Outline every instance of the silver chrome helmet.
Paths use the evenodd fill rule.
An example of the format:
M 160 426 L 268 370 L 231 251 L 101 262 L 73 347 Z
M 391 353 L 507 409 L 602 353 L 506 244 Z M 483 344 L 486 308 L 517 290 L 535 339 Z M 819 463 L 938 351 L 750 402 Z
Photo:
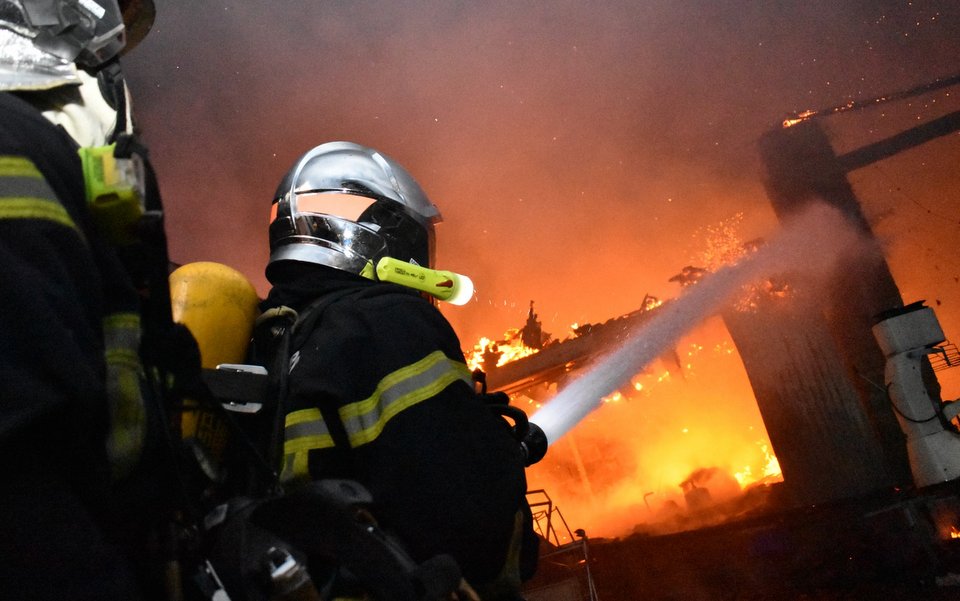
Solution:
M 372 267 L 385 256 L 432 268 L 434 257 L 434 225 L 440 221 L 439 211 L 411 175 L 394 160 L 374 149 L 349 142 L 331 142 L 317 146 L 301 157 L 280 183 L 273 202 L 270 229 L 270 265 L 283 261 L 297 261 L 324 265 L 359 275 L 369 263 Z
M 155 12 L 152 0 L 0 0 L 0 90 L 42 90 L 79 83 L 77 68 L 94 71 L 138 42 L 145 36 L 153 22 Z

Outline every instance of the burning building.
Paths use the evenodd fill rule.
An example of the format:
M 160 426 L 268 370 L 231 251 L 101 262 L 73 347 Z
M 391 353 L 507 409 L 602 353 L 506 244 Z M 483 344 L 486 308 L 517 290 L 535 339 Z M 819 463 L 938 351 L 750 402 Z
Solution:
M 905 304 L 847 177 L 848 172 L 960 128 L 957 112 L 860 149 L 838 156 L 816 117 L 858 108 L 849 104 L 829 111 L 806 112 L 760 139 L 768 195 L 778 217 L 786 223 L 812 201 L 823 201 L 839 210 L 858 232 L 859 252 L 843 254 L 840 268 L 818 287 L 792 285 L 789 274 L 751 291 L 748 301 L 725 307 L 721 317 L 741 360 L 775 457 L 777 484 L 744 494 L 743 479 L 715 466 L 700 467 L 674 483 L 682 492 L 683 505 L 669 499 L 651 520 L 650 492 L 634 499 L 636 522 L 670 523 L 669 529 L 637 528 L 634 534 L 599 547 L 598 555 L 620 565 L 651 561 L 651 555 L 705 555 L 702 574 L 675 587 L 689 593 L 691 581 L 705 599 L 732 583 L 741 590 L 797 588 L 804 571 L 820 571 L 807 583 L 811 589 L 882 584 L 932 594 L 959 566 L 960 552 L 953 547 L 960 516 L 960 443 L 953 404 L 942 400 L 930 355 L 941 368 L 955 365 L 957 357 L 930 309 L 921 301 Z M 571 338 L 559 341 L 543 336 L 531 304 L 527 324 L 497 345 L 486 342 L 478 348 L 490 387 L 505 391 L 536 409 L 611 346 L 620 345 L 637 327 L 671 305 L 649 297 L 633 312 L 597 325 L 574 326 Z M 621 474 L 637 470 L 613 438 L 596 437 L 588 449 L 574 441 L 553 466 L 588 499 Z M 709 270 L 688 266 L 675 279 L 683 285 L 696 286 Z M 613 404 L 644 388 L 640 373 L 631 382 L 632 390 L 618 390 L 603 399 Z M 658 364 L 672 363 L 681 374 L 684 362 L 676 348 L 658 358 Z M 633 579 L 606 571 L 610 579 L 661 587 L 652 576 Z M 873 105 L 931 89 L 926 86 L 867 103 Z M 747 559 L 729 564 L 725 555 L 745 552 Z M 757 577 L 758 564 L 773 577 Z

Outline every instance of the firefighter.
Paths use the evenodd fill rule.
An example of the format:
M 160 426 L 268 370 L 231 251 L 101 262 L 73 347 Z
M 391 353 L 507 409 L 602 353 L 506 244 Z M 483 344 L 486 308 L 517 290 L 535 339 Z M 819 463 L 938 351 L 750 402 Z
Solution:
M 537 555 L 526 496 L 525 461 L 507 422 L 489 410 L 475 390 L 457 336 L 433 302 L 412 289 L 376 280 L 374 266 L 385 257 L 429 268 L 434 264 L 434 225 L 441 220 L 438 209 L 402 165 L 377 150 L 349 142 L 329 142 L 315 147 L 300 158 L 280 183 L 273 202 L 269 237 L 271 252 L 265 275 L 273 286 L 261 307 L 264 313 L 286 306 L 300 313 L 291 343 L 286 386 L 282 478 L 288 488 L 304 481 L 334 478 L 356 480 L 371 492 L 375 516 L 382 528 L 397 537 L 417 563 L 443 553 L 455 558 L 466 580 L 486 599 L 516 599 L 522 579 L 532 577 Z
M 145 599 L 130 538 L 135 513 L 121 503 L 120 491 L 150 485 L 144 469 L 150 415 L 142 388 L 141 331 L 146 331 L 144 308 L 150 306 L 141 293 L 151 266 L 165 260 L 165 246 L 152 264 L 140 250 L 163 240 L 155 182 L 133 128 L 128 94 L 119 65 L 119 55 L 140 40 L 154 20 L 152 0 L 0 0 L 0 403 L 0 599 Z M 154 215 L 151 243 L 146 246 L 135 239 L 148 213 Z

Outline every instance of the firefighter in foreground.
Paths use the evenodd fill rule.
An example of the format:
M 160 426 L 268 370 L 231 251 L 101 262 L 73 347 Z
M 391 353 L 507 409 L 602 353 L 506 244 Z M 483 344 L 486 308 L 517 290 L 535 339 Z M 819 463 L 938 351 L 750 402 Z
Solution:
M 135 489 L 149 490 L 144 448 L 148 443 L 148 411 L 141 388 L 141 333 L 150 330 L 149 303 L 139 292 L 158 269 L 166 277 L 166 252 L 155 185 L 134 131 L 127 92 L 117 58 L 149 30 L 154 14 L 151 0 L 0 0 L 0 373 L 0 599 L 146 599 L 139 575 L 135 536 L 147 506 L 125 504 Z M 155 315 L 170 308 L 160 293 Z M 139 229 L 152 231 L 149 244 L 138 238 Z
M 537 543 L 526 502 L 525 459 L 508 422 L 490 410 L 474 387 L 457 336 L 432 301 L 410 288 L 377 281 L 377 266 L 393 260 L 415 268 L 434 266 L 434 226 L 440 219 L 439 212 L 409 173 L 395 161 L 376 150 L 348 142 L 331 142 L 312 149 L 293 166 L 278 188 L 273 204 L 270 231 L 271 256 L 265 273 L 273 287 L 261 308 L 265 313 L 287 306 L 300 314 L 290 345 L 286 391 L 282 478 L 289 491 L 299 482 L 335 478 L 356 480 L 372 493 L 373 513 L 381 527 L 397 537 L 417 563 L 444 553 L 455 558 L 467 582 L 485 599 L 517 599 L 521 581 L 532 576 L 536 563 Z

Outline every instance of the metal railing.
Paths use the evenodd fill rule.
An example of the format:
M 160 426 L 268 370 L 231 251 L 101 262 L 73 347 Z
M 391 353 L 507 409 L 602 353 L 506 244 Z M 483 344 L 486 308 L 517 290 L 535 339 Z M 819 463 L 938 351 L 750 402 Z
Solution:
M 945 370 L 954 367 L 960 366 L 960 351 L 957 346 L 946 341 L 945 343 L 934 348 L 928 356 L 932 367 L 935 372 Z
M 527 601 L 599 601 L 591 570 L 587 535 L 583 529 L 571 531 L 558 507 L 554 505 L 548 494 L 543 490 L 533 490 L 526 493 L 533 517 L 535 531 L 549 545 L 549 549 L 540 553 L 541 564 L 548 562 L 561 569 L 562 576 L 554 582 L 543 584 L 535 589 L 523 591 Z

